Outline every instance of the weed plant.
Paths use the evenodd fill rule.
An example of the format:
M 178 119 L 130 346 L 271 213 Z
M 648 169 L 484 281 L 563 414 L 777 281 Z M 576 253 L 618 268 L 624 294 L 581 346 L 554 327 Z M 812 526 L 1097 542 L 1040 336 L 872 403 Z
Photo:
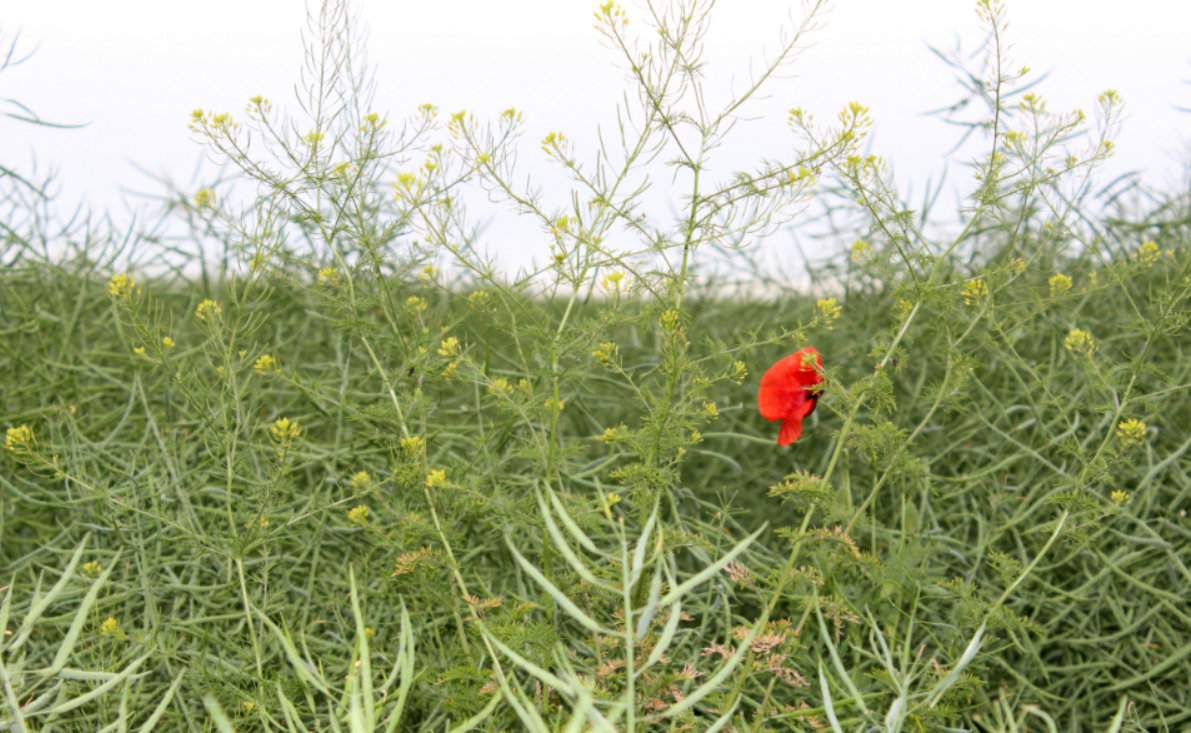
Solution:
M 989 40 L 974 56 L 945 56 L 964 84 L 963 99 L 942 114 L 981 142 L 970 199 L 946 220 L 930 198 L 914 209 L 866 139 L 871 115 L 855 102 L 826 125 L 792 109 L 790 149 L 726 177 L 715 154 L 768 83 L 787 72 L 823 9 L 815 2 L 739 94 L 716 102 L 705 86 L 700 54 L 713 2 L 677 0 L 630 13 L 609 1 L 595 9 L 595 27 L 628 81 L 624 102 L 596 151 L 578 150 L 561 131 L 527 147 L 516 108 L 492 117 L 423 105 L 403 119 L 374 112 L 362 37 L 342 2 L 313 9 L 296 109 L 254 96 L 243 114 L 197 109 L 189 122 L 197 140 L 233 173 L 205 188 L 164 197 L 168 224 L 123 233 L 104 222 L 55 219 L 44 188 L 5 169 L 0 307 L 0 554 L 4 569 L 0 623 L 0 723 L 9 731 L 621 731 L 1182 730 L 1191 724 L 1191 534 L 1189 530 L 1191 198 L 1115 186 L 1106 200 L 1094 171 L 1109 156 L 1122 102 L 1111 90 L 1096 96 L 1092 114 L 1053 111 L 1007 56 L 1005 9 L 993 0 L 976 5 Z M 809 343 L 824 356 L 824 390 L 799 442 L 784 450 L 756 410 L 757 379 L 772 362 Z M 478 191 L 535 224 L 551 251 L 539 270 L 504 276 L 487 256 L 466 207 Z M 806 265 L 810 286 L 767 276 L 756 245 L 791 223 L 833 244 Z M 557 176 L 528 183 L 517 156 L 544 156 Z M 643 199 L 668 195 L 678 216 L 658 217 Z

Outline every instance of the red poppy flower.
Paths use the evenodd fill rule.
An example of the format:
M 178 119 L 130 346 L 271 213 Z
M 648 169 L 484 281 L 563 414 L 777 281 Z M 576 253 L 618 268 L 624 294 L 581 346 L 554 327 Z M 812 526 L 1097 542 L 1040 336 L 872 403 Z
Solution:
M 782 446 L 795 442 L 801 435 L 803 419 L 812 413 L 817 403 L 818 393 L 812 389 L 821 382 L 822 357 L 814 347 L 807 346 L 774 363 L 762 376 L 758 394 L 758 405 L 761 416 L 770 421 L 783 421 L 776 443 Z

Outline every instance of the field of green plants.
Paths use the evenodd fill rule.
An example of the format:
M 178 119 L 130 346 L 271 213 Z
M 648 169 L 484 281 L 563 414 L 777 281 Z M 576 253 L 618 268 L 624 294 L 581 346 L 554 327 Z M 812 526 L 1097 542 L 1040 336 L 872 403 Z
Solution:
M 358 28 L 341 2 L 313 7 L 298 103 L 252 97 L 244 111 L 197 110 L 183 123 L 227 170 L 217 185 L 162 194 L 165 223 L 145 231 L 62 216 L 30 177 L 0 167 L 0 651 L 0 731 L 86 731 L 1182 731 L 1191 724 L 1191 194 L 1101 180 L 1123 104 L 1116 92 L 1088 89 L 1089 111 L 1051 110 L 1027 73 L 1008 70 L 1005 9 L 994 0 L 976 3 L 989 42 L 966 62 L 968 128 L 983 147 L 961 210 L 905 199 L 886 162 L 865 138 L 875 121 L 855 102 L 827 122 L 790 109 L 790 148 L 726 176 L 717 149 L 806 40 L 802 28 L 722 107 L 704 99 L 698 54 L 712 2 L 677 0 L 638 17 L 609 2 L 594 8 L 596 29 L 628 86 L 618 120 L 598 150 L 579 149 L 561 132 L 526 142 L 516 108 L 490 116 L 423 105 L 406 115 L 374 113 Z M 796 398 L 817 405 L 790 446 L 758 411 L 758 384 L 772 364 L 809 345 L 823 357 Z M 497 267 L 467 210 L 477 194 L 534 223 L 549 253 L 535 270 L 509 275 Z M 788 229 L 816 232 L 797 283 L 771 275 L 757 244 Z M 525 182 L 528 156 L 544 159 L 556 179 Z M 663 191 L 677 215 L 660 216 L 641 201 Z

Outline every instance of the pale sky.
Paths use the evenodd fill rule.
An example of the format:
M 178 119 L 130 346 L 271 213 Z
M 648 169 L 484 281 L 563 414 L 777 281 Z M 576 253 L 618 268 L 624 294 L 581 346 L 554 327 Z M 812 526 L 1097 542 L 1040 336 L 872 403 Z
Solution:
M 88 123 L 79 130 L 40 130 L 0 118 L 0 162 L 26 172 L 36 163 L 60 172 L 62 202 L 122 209 L 120 190 L 151 187 L 133 164 L 171 176 L 186 187 L 202 185 L 194 173 L 203 155 L 186 126 L 192 108 L 241 112 L 249 96 L 263 94 L 277 106 L 289 104 L 302 57 L 299 35 L 306 14 L 302 0 L 4 0 L 0 42 L 21 32 L 20 48 L 37 51 L 28 63 L 0 74 L 0 99 L 17 98 L 48 120 Z M 565 130 L 580 151 L 599 125 L 610 123 L 623 76 L 591 27 L 596 0 L 358 0 L 355 5 L 368 30 L 370 58 L 378 68 L 377 110 L 400 117 L 425 101 L 449 111 L 465 107 L 484 118 L 512 105 L 526 113 L 528 152 L 547 130 Z M 927 43 L 949 48 L 958 36 L 971 48 L 983 33 L 969 0 L 835 0 L 794 69 L 795 75 L 768 86 L 769 98 L 748 110 L 763 119 L 723 151 L 722 170 L 749 167 L 761 157 L 779 157 L 794 141 L 785 127 L 785 109 L 799 105 L 826 120 L 853 98 L 871 107 L 875 123 L 873 150 L 889 158 L 900 180 L 918 184 L 939 173 L 956 133 L 923 113 L 957 98 L 949 73 L 927 50 Z M 1150 184 L 1171 185 L 1183 175 L 1191 116 L 1173 109 L 1191 102 L 1191 3 L 1184 0 L 1009 0 L 1011 64 L 1052 74 L 1038 90 L 1053 109 L 1092 109 L 1098 92 L 1115 87 L 1126 102 L 1126 116 L 1111 171 L 1141 169 Z M 748 78 L 748 60 L 777 45 L 779 23 L 801 14 L 801 3 L 785 0 L 720 0 L 708 42 L 709 88 L 722 96 Z M 966 173 L 952 169 L 954 186 L 967 186 Z M 629 18 L 642 18 L 628 0 Z

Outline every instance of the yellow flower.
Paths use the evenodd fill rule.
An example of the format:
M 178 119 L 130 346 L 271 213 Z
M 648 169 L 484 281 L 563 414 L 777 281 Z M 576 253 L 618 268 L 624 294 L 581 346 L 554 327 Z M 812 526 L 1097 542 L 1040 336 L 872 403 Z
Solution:
M 301 426 L 296 420 L 292 421 L 287 418 L 283 417 L 276 420 L 270 427 L 270 432 L 273 438 L 280 443 L 287 444 L 300 437 L 302 430 Z
M 420 454 L 425 444 L 425 440 L 419 436 L 405 436 L 400 439 L 399 443 L 403 450 L 411 456 Z
M 605 289 L 612 290 L 619 290 L 621 281 L 624 279 L 624 273 L 619 271 L 615 271 L 607 274 L 603 279 L 603 285 Z
M 981 278 L 976 278 L 967 282 L 964 286 L 961 292 L 964 304 L 971 306 L 976 305 L 989 296 L 989 289 L 986 282 Z
M 338 282 L 339 276 L 336 268 L 328 266 L 320 269 L 317 274 L 317 280 L 318 284 L 322 285 L 335 286 Z
M 618 348 L 617 344 L 610 342 L 601 342 L 598 346 L 592 353 L 593 358 L 603 364 L 608 365 L 612 364 L 617 356 Z
M 718 405 L 714 402 L 708 401 L 703 404 L 704 413 L 708 418 L 713 419 L 718 418 L 719 414 Z
M 606 500 L 609 507 L 613 506 L 619 503 L 622 499 L 619 493 L 613 492 L 609 492 L 606 496 Z
M 368 471 L 361 470 L 351 475 L 349 482 L 351 488 L 358 491 L 367 488 L 372 483 L 372 478 Z
M 114 617 L 109 616 L 99 625 L 99 633 L 101 636 L 122 639 L 126 637 L 118 621 Z
M 7 429 L 5 437 L 5 449 L 10 452 L 15 453 L 29 452 L 32 448 L 35 440 L 33 430 L 27 425 L 20 425 Z
M 162 339 L 162 344 L 163 348 L 167 349 L 171 349 L 175 347 L 176 343 L 172 337 L 168 336 L 164 336 Z
M 347 512 L 347 520 L 351 523 L 362 527 L 368 525 L 369 515 L 369 507 L 361 504 L 354 507 Z
M 491 295 L 485 290 L 478 290 L 468 294 L 468 302 L 469 306 L 476 309 L 480 309 L 488 304 Z
M 1076 328 L 1071 330 L 1066 337 L 1064 341 L 1065 348 L 1070 352 L 1077 354 L 1090 355 L 1094 352 L 1096 345 L 1094 338 L 1088 331 Z
M 446 474 L 444 469 L 432 469 L 427 473 L 424 481 L 426 488 L 431 489 L 437 488 L 445 484 L 447 480 Z
M 566 404 L 564 400 L 551 398 L 544 401 L 544 407 L 552 413 L 559 413 L 564 410 Z
M 1026 263 L 1024 259 L 1019 257 L 1010 262 L 1010 268 L 1016 273 L 1020 274 L 1025 272 L 1026 268 Z
M 198 304 L 195 313 L 196 317 L 201 321 L 213 321 L 218 319 L 222 314 L 222 308 L 220 304 L 210 299 L 205 299 Z
M 216 198 L 214 191 L 209 188 L 201 188 L 195 192 L 193 199 L 195 207 L 201 209 L 209 208 L 214 206 Z
M 1140 443 L 1145 439 L 1147 433 L 1148 427 L 1145 422 L 1134 418 L 1130 418 L 1120 422 L 1117 427 L 1116 431 L 1116 435 L 1123 445 L 1130 446 Z
M 451 336 L 442 340 L 437 350 L 437 354 L 444 358 L 449 358 L 455 356 L 459 351 L 460 342 L 457 337 Z
M 460 364 L 459 360 L 453 361 L 444 368 L 441 374 L 442 378 L 446 380 L 449 380 L 453 378 Z
M 1145 241 L 1139 248 L 1137 254 L 1139 261 L 1146 265 L 1152 265 L 1159 259 L 1160 255 L 1159 247 L 1155 241 Z
M 107 288 L 109 295 L 114 298 L 127 300 L 133 295 L 136 290 L 135 284 L 133 276 L 126 274 L 115 274 L 109 281 Z
M 842 306 L 840 306 L 836 298 L 832 297 L 831 298 L 819 299 L 816 304 L 816 308 L 820 317 L 825 321 L 828 328 L 839 318 L 842 312 Z
M 405 302 L 407 308 L 417 314 L 420 314 L 427 310 L 428 306 L 427 302 L 422 298 L 418 296 L 410 296 Z
M 432 265 L 425 265 L 419 274 L 418 279 L 423 282 L 428 282 L 433 280 L 437 274 L 437 269 Z
M 676 309 L 668 309 L 662 313 L 659 320 L 661 325 L 667 330 L 674 330 L 678 327 L 680 316 Z
M 744 361 L 736 360 L 733 365 L 730 375 L 731 380 L 738 384 L 742 383 L 748 376 L 748 371 L 746 363 Z
M 403 172 L 398 174 L 395 189 L 400 197 L 403 191 L 408 192 L 414 189 L 418 182 L 417 176 L 409 172 Z
M 489 383 L 488 390 L 490 394 L 498 396 L 504 395 L 511 391 L 511 386 L 508 380 L 502 377 L 493 378 Z
M 1114 504 L 1121 505 L 1125 504 L 1130 498 L 1130 494 L 1126 491 L 1119 489 L 1111 491 L 1110 498 Z
M 619 426 L 607 427 L 598 438 L 601 442 L 608 443 L 614 443 L 622 437 L 623 429 Z
M 260 374 L 265 374 L 275 370 L 278 366 L 277 360 L 271 354 L 263 354 L 255 361 L 253 367 L 256 372 Z
M 546 135 L 541 144 L 542 149 L 549 154 L 553 154 L 559 147 L 565 143 L 566 139 L 562 132 L 551 132 Z
M 133 352 L 135 356 L 142 357 L 146 357 L 146 350 L 144 346 L 133 347 Z
M 864 240 L 857 240 L 851 245 L 850 252 L 850 258 L 853 262 L 858 263 L 862 262 L 867 259 L 871 252 L 872 248 L 870 244 Z
M 1068 292 L 1072 287 L 1072 279 L 1068 276 L 1064 274 L 1057 274 L 1048 279 L 1048 283 L 1051 297 Z
M 308 132 L 304 137 L 304 140 L 309 144 L 316 147 L 325 137 L 324 133 L 317 130 Z
M 82 565 L 82 572 L 86 577 L 93 578 L 97 577 L 102 572 L 102 564 L 96 561 L 90 561 Z

